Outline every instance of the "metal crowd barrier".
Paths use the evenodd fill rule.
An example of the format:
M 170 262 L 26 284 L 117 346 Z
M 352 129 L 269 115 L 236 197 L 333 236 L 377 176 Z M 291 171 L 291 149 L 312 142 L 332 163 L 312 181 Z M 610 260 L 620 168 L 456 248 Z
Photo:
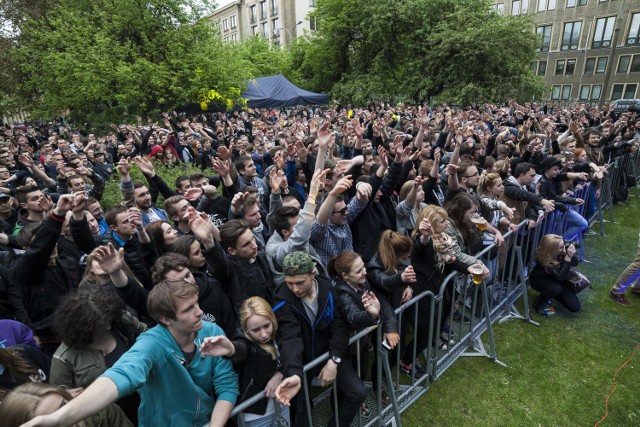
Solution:
M 374 326 L 358 332 L 350 340 L 350 344 L 359 350 L 366 336 L 375 337 L 374 348 L 377 355 L 375 368 L 377 373 L 377 383 L 364 382 L 371 389 L 366 403 L 372 413 L 358 415 L 352 424 L 358 426 L 401 425 L 400 415 L 427 391 L 431 384 L 439 378 L 461 357 L 485 357 L 503 366 L 497 354 L 493 332 L 493 326 L 516 318 L 539 327 L 531 317 L 527 288 L 529 274 L 535 265 L 535 251 L 542 236 L 551 233 L 563 236 L 568 226 L 567 216 L 556 210 L 543 216 L 532 229 L 527 228 L 528 220 L 521 222 L 517 231 L 510 231 L 504 235 L 505 243 L 501 246 L 489 245 L 476 255 L 492 272 L 491 277 L 478 285 L 472 284 L 471 275 L 453 272 L 446 277 L 436 296 L 427 290 L 396 309 L 401 340 L 397 347 L 402 348 L 409 339 L 414 343 L 408 348 L 413 360 L 423 359 L 427 374 L 419 378 L 402 376 L 400 369 L 391 369 L 400 365 L 401 351 L 388 351 L 382 345 L 382 330 Z M 299 404 L 307 405 L 308 425 L 325 426 L 334 411 L 340 411 L 335 384 L 317 392 L 304 375 L 302 388 L 298 396 Z M 600 220 L 603 235 L 603 210 L 610 210 L 610 217 L 613 222 L 612 182 L 626 171 L 635 176 L 640 172 L 640 153 L 636 152 L 626 158 L 617 159 L 603 182 L 597 210 L 590 222 Z M 418 307 L 422 304 L 429 304 L 427 347 L 421 354 L 417 354 L 417 332 L 419 328 Z M 235 408 L 232 415 L 237 415 L 265 396 L 260 392 Z M 304 366 L 305 373 L 328 360 L 330 354 L 326 353 Z M 574 194 L 574 198 L 586 198 L 591 188 L 587 186 Z M 573 209 L 584 216 L 585 205 L 577 206 L 567 205 L 568 209 Z M 356 366 L 360 366 L 359 357 L 370 357 L 357 351 Z M 584 259 L 582 239 L 579 234 L 580 256 Z M 273 425 L 284 426 L 283 420 L 277 417 Z M 238 426 L 244 426 L 243 418 L 238 416 Z M 522 311 L 516 304 L 522 299 Z M 482 338 L 486 334 L 487 349 Z

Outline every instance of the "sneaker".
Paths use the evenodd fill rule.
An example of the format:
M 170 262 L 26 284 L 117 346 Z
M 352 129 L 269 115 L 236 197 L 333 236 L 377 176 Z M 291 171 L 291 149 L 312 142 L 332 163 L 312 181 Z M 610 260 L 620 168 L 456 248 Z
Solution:
M 539 307 L 537 308 L 537 312 L 543 316 L 545 317 L 549 317 L 555 315 L 556 313 L 554 308 L 549 301 L 547 301 Z
M 367 403 L 363 403 L 361 406 L 360 410 L 362 418 L 363 417 L 368 417 L 371 415 L 372 411 L 366 404 Z
M 634 295 L 640 297 L 640 286 L 635 286 L 637 287 L 631 287 L 630 292 Z
M 406 364 L 400 360 L 400 370 L 409 377 L 417 380 L 423 377 L 426 373 L 423 368 L 418 362 L 414 362 L 414 364 Z M 412 372 L 415 364 L 415 374 Z
M 616 293 L 612 292 L 611 290 L 610 295 L 613 300 L 620 305 L 625 306 L 629 306 L 630 304 L 628 300 L 624 294 Z M 640 292 L 637 293 L 640 294 Z
M 467 314 L 463 314 L 459 311 L 461 310 L 457 310 L 453 313 L 452 318 L 454 321 L 466 324 L 469 324 L 471 320 L 469 316 Z

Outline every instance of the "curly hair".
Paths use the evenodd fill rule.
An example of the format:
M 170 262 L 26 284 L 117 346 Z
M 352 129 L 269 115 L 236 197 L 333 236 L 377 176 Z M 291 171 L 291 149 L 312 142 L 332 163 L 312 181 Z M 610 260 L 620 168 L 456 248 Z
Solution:
M 119 296 L 111 289 L 99 289 L 92 290 L 82 289 L 65 296 L 58 306 L 54 315 L 54 329 L 60 339 L 70 347 L 83 348 L 92 343 L 96 334 L 118 323 L 122 318 L 125 308 L 125 304 Z

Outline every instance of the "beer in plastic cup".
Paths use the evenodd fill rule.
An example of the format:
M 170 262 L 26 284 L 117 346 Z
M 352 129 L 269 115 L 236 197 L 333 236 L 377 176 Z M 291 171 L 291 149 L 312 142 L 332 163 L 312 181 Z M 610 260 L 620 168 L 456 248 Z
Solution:
M 478 264 L 475 264 L 470 267 L 469 271 L 471 272 L 473 278 L 473 282 L 476 286 L 482 283 L 483 275 L 483 270 L 482 265 Z
M 471 218 L 471 220 L 481 232 L 484 232 L 487 226 L 487 222 L 483 217 L 479 216 Z

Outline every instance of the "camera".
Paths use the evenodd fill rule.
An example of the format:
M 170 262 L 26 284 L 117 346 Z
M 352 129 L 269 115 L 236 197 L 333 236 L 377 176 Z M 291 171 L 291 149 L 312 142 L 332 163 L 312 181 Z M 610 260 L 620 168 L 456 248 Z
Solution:
M 580 249 L 580 246 L 578 242 L 576 241 L 565 241 L 565 252 L 572 244 L 576 250 Z

